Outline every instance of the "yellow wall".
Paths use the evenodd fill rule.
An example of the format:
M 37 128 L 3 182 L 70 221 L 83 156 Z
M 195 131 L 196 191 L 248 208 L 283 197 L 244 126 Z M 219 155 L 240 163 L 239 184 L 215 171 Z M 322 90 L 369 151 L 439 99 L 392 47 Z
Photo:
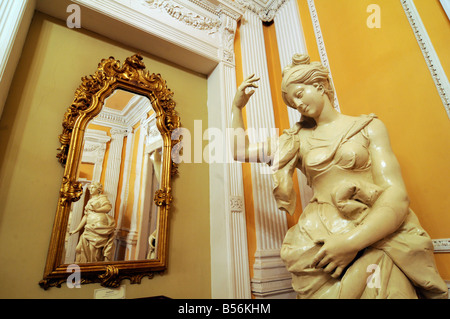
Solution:
M 135 53 L 134 49 L 120 44 L 93 33 L 82 30 L 68 29 L 64 23 L 37 12 L 34 17 L 0 122 L 0 242 L 0 298 L 93 298 L 94 289 L 100 288 L 99 284 L 84 285 L 79 289 L 70 289 L 65 286 L 44 291 L 37 284 L 42 278 L 63 170 L 56 158 L 56 150 L 59 146 L 58 136 L 61 132 L 63 115 L 72 101 L 82 76 L 93 74 L 101 59 L 113 56 L 121 61 Z M 125 279 L 127 298 L 134 298 L 161 295 L 176 298 L 210 298 L 209 201 L 209 170 L 207 164 L 180 164 L 179 176 L 174 179 L 173 190 L 174 201 L 169 220 L 170 227 L 168 269 L 163 275 L 157 275 L 152 279 L 143 278 L 141 285 L 132 285 Z M 173 92 L 183 126 L 192 131 L 194 119 L 203 120 L 203 127 L 207 127 L 207 79 L 202 76 L 147 54 L 143 54 L 145 64 L 150 72 L 161 73 Z

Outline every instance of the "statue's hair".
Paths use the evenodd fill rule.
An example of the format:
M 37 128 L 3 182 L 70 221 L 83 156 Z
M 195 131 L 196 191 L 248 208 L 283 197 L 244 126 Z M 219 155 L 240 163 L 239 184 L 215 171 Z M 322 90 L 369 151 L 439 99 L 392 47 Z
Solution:
M 282 97 L 285 103 L 289 105 L 288 101 L 286 99 L 287 86 L 292 83 L 300 83 L 308 85 L 323 85 L 325 92 L 333 104 L 334 98 L 334 91 L 329 79 L 329 70 L 319 62 L 310 62 L 310 58 L 309 55 L 303 54 L 294 54 L 291 64 L 284 68 L 282 72 L 282 84 L 281 82 Z
M 91 185 L 95 185 L 100 191 L 102 194 L 103 190 L 103 185 L 99 182 L 92 182 Z

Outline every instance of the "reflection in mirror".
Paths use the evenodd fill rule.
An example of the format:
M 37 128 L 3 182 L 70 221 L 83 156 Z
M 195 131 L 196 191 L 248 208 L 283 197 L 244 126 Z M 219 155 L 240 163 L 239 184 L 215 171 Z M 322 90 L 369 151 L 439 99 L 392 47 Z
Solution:
M 84 136 L 83 151 L 79 165 L 77 181 L 83 184 L 83 193 L 79 201 L 72 203 L 69 218 L 65 242 L 64 264 L 106 261 L 124 261 L 156 258 L 158 219 L 158 209 L 153 200 L 153 196 L 160 187 L 163 139 L 156 125 L 156 114 L 148 98 L 122 90 L 116 89 L 105 101 L 101 112 L 88 124 Z

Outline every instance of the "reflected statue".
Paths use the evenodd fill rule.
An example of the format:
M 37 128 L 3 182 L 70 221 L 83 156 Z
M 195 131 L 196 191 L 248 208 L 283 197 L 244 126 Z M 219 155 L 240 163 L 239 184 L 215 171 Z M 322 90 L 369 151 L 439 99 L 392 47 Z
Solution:
M 346 116 L 333 108 L 334 94 L 328 71 L 320 62 L 311 62 L 308 55 L 294 55 L 292 63 L 283 70 L 282 87 L 282 98 L 287 105 L 301 113 L 301 120 L 281 135 L 258 143 L 249 143 L 248 137 L 244 136 L 245 144 L 237 144 L 242 137 L 235 134 L 234 149 L 234 160 L 265 163 L 271 166 L 274 185 L 273 192 L 278 208 L 292 215 L 296 206 L 292 175 L 296 168 L 300 169 L 313 191 L 313 197 L 302 213 L 297 224 L 288 230 L 281 248 L 281 257 L 292 276 L 292 285 L 299 298 L 448 298 L 447 286 L 438 273 L 433 256 L 433 246 L 430 238 L 409 206 L 409 200 L 401 174 L 399 164 L 391 148 L 386 127 L 376 115 Z M 232 128 L 245 130 L 242 114 L 242 110 L 256 90 L 259 78 L 253 75 L 243 81 L 236 93 L 232 108 Z
M 85 207 L 85 214 L 77 228 L 69 234 L 72 235 L 82 230 L 84 230 L 79 240 L 76 250 L 76 263 L 94 262 L 103 261 L 111 261 L 114 232 L 116 224 L 114 219 L 107 214 L 112 210 L 112 206 L 107 196 L 102 194 L 103 186 L 97 182 L 89 184 L 89 189 L 91 196 Z

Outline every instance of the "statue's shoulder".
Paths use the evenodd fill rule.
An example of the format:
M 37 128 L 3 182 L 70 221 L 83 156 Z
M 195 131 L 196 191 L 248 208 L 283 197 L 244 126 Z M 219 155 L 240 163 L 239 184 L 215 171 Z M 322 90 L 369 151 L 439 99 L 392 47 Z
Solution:
M 100 194 L 98 198 L 99 201 L 104 202 L 109 202 L 109 200 L 108 196 L 104 194 Z
M 283 134 L 292 135 L 294 135 L 298 133 L 302 127 L 300 122 L 297 122 L 290 128 L 283 131 Z
M 375 119 L 379 117 L 374 113 L 369 113 L 371 114 L 364 114 L 360 115 L 360 117 L 364 117 L 370 119 Z
M 384 138 L 388 138 L 388 129 L 383 121 L 374 114 L 373 113 L 369 115 L 366 115 L 366 118 L 369 119 L 367 125 L 366 124 L 368 136 L 372 139 L 373 138 L 378 138 L 382 137 L 384 140 Z
M 381 122 L 378 117 L 375 113 L 371 113 L 369 114 L 361 114 L 360 116 L 356 117 L 355 116 L 356 120 L 363 124 L 365 126 L 375 122 Z

